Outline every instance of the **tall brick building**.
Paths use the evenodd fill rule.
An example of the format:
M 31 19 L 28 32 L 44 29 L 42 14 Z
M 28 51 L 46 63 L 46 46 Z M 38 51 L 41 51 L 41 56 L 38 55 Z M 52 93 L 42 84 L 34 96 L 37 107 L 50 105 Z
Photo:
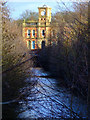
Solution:
M 24 21 L 23 26 L 23 36 L 25 41 L 26 41 L 28 49 L 34 50 L 35 49 L 39 49 L 43 48 L 43 47 L 48 45 L 50 44 L 49 40 L 51 35 L 51 8 L 46 6 L 45 4 L 44 6 L 40 7 L 38 7 L 39 15 L 38 21 Z

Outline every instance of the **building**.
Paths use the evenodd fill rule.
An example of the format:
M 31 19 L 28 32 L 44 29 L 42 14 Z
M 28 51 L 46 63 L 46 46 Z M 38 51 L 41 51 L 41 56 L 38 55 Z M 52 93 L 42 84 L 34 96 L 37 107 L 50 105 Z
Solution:
M 37 49 L 41 49 L 45 46 L 48 46 L 50 43 L 49 39 L 50 41 L 51 31 L 51 8 L 46 6 L 46 5 L 41 6 L 43 7 L 38 7 L 39 15 L 38 21 L 25 21 L 24 19 L 23 26 L 23 36 L 25 41 L 26 41 L 28 49 L 34 50 Z

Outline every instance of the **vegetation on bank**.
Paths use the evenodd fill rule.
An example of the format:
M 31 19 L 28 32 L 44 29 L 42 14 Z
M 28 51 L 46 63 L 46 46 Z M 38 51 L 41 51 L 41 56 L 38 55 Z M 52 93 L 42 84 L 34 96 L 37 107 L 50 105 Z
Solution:
M 24 82 L 26 75 L 26 68 L 31 65 L 30 64 L 28 61 L 28 64 L 24 64 L 24 67 L 23 65 L 16 67 L 15 68 L 10 70 L 11 67 L 12 69 L 14 65 L 15 67 L 15 65 L 20 63 L 25 60 L 29 58 L 27 57 L 30 57 L 31 56 L 26 54 L 28 53 L 25 42 L 24 43 L 23 39 L 20 26 L 18 26 L 17 22 L 11 19 L 10 16 L 10 11 L 8 5 L 7 7 L 7 3 L 2 3 L 1 7 L 2 17 L 2 94 L 3 92 L 2 100 L 5 101 L 12 100 L 19 96 L 19 90 L 22 86 L 23 87 Z
M 50 42 L 53 43 L 49 46 L 43 49 L 40 54 L 40 61 L 45 69 L 48 69 L 52 74 L 54 76 L 61 78 L 63 78 L 67 84 L 71 89 L 75 91 L 76 90 L 83 96 L 86 98 L 87 97 L 88 87 L 88 43 L 89 45 L 88 40 L 88 3 L 74 3 L 74 10 L 73 12 L 68 10 L 68 8 L 66 8 L 66 11 L 62 12 L 57 12 L 52 18 L 52 23 L 53 34 L 51 35 Z M 59 10 L 61 9 L 59 5 Z M 66 7 L 65 4 L 64 7 Z

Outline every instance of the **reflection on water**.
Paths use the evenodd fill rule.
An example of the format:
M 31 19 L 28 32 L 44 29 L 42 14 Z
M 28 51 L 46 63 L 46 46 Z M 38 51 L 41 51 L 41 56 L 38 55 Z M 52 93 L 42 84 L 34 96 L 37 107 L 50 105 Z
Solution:
M 81 117 L 85 118 L 87 114 L 87 107 L 85 101 L 84 102 L 81 98 L 74 96 L 72 98 L 72 96 L 68 89 L 60 87 L 57 87 L 57 83 L 58 84 L 56 79 L 49 78 L 45 77 L 48 76 L 48 73 L 44 72 L 41 68 L 32 68 L 31 70 L 33 74 L 32 78 L 28 78 L 26 81 L 27 85 L 22 89 L 19 91 L 26 91 L 21 101 L 19 101 L 19 108 L 17 112 L 18 112 L 18 118 L 56 118 L 72 118 L 76 117 L 77 118 L 81 116 Z

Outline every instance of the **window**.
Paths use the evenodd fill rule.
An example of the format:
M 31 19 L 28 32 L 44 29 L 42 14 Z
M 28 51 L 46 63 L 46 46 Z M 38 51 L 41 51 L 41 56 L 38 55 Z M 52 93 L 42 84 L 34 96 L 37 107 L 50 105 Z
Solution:
M 36 23 L 30 23 L 30 25 L 36 25 Z
M 45 36 L 45 30 L 42 30 L 42 36 Z
M 45 48 L 45 41 L 42 41 L 42 49 Z
M 30 37 L 30 30 L 27 30 L 27 36 Z
M 35 49 L 35 41 L 32 41 L 32 49 Z
M 29 50 L 31 46 L 31 45 L 30 41 L 27 41 L 27 46 Z
M 36 37 L 35 36 L 35 30 L 32 31 L 32 36 Z

